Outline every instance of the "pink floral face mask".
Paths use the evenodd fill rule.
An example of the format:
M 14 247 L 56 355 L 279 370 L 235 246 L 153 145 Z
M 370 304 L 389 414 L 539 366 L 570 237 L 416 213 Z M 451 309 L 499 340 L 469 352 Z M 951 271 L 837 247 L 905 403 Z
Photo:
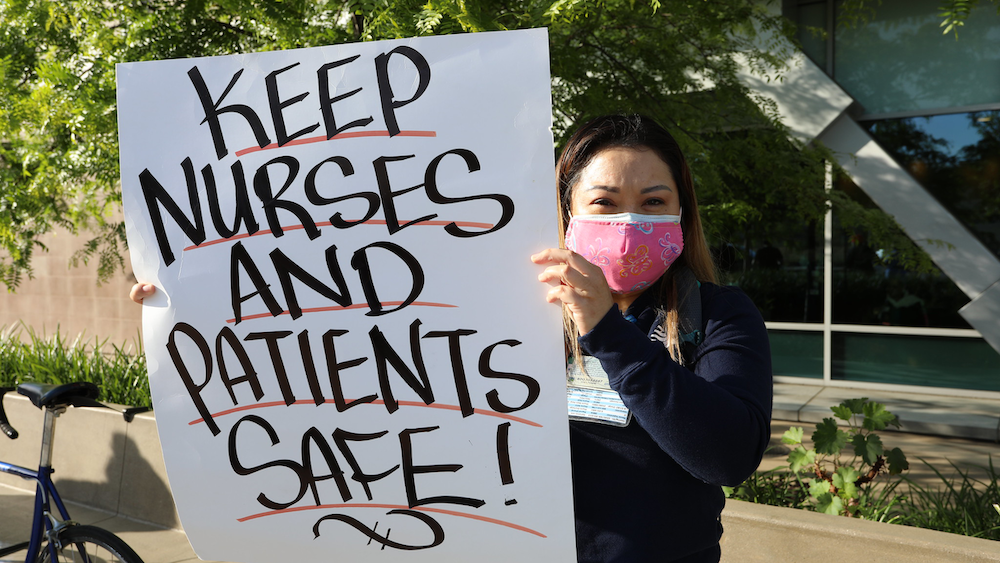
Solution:
M 590 262 L 601 268 L 613 293 L 628 293 L 643 290 L 661 277 L 681 253 L 683 249 L 683 238 L 679 215 L 651 215 L 628 213 L 573 216 L 567 228 L 565 239 L 567 249 L 577 252 Z

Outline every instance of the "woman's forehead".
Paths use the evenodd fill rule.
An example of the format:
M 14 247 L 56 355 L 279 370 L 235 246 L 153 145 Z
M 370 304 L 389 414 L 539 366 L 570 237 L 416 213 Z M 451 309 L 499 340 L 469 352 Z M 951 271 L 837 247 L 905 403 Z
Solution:
M 597 152 L 581 172 L 576 188 L 591 189 L 603 187 L 609 189 L 637 189 L 641 190 L 669 188 L 676 191 L 676 186 L 671 169 L 654 150 L 620 147 L 610 147 Z

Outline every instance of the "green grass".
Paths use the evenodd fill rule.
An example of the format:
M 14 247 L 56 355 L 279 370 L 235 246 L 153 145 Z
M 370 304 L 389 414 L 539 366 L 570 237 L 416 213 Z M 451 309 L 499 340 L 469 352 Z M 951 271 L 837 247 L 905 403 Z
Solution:
M 0 386 L 13 386 L 26 381 L 59 384 L 77 381 L 91 381 L 101 388 L 100 400 L 129 406 L 152 407 L 144 355 L 138 346 L 128 344 L 118 345 L 97 339 L 89 340 L 81 336 L 71 342 L 65 340 L 58 332 L 53 337 L 43 338 L 30 329 L 20 325 L 0 330 Z
M 954 476 L 948 476 L 922 459 L 938 478 L 933 486 L 919 483 L 905 478 L 897 478 L 865 490 L 859 501 L 858 516 L 864 519 L 923 528 L 992 540 L 1000 540 L 1000 508 L 993 507 L 1000 504 L 1000 475 L 990 459 L 985 466 L 976 467 L 985 475 L 982 479 L 973 477 L 970 471 L 953 464 Z M 757 472 L 741 485 L 731 490 L 729 498 L 769 505 L 814 510 L 806 488 L 799 476 L 782 467 L 770 470 Z
M 969 470 L 964 470 L 951 462 L 956 475 L 948 477 L 925 461 L 920 460 L 935 473 L 939 479 L 936 487 L 926 487 L 909 481 L 909 507 L 902 519 L 902 524 L 993 540 L 1000 540 L 1000 510 L 993 507 L 1000 502 L 1000 485 L 997 472 L 990 457 L 987 465 L 977 467 L 986 474 L 982 480 L 972 477 Z

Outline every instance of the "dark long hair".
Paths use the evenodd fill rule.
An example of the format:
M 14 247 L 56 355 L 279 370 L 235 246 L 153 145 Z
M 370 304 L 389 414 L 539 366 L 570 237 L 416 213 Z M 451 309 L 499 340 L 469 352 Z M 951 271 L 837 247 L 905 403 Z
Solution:
M 681 223 L 684 240 L 684 248 L 681 254 L 657 283 L 648 290 L 654 292 L 654 306 L 664 313 L 663 327 L 667 335 L 667 347 L 675 361 L 683 362 L 678 329 L 678 289 L 674 275 L 683 268 L 689 268 L 699 281 L 716 282 L 715 270 L 703 231 L 690 170 L 677 142 L 669 132 L 649 117 L 633 114 L 603 116 L 589 121 L 574 133 L 561 154 L 557 167 L 557 177 L 560 205 L 560 232 L 563 236 L 571 215 L 572 193 L 583 171 L 598 153 L 608 148 L 628 148 L 636 150 L 651 150 L 669 167 L 678 188 L 682 213 Z M 581 357 L 576 337 L 576 326 L 570 315 L 563 313 L 568 348 L 575 359 Z

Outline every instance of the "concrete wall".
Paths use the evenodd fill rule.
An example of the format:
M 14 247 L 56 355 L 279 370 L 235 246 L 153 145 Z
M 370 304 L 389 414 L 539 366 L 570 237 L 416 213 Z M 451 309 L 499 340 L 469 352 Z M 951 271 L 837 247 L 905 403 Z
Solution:
M 796 509 L 775 507 L 730 500 L 723 515 L 722 563 L 772 563 L 776 562 L 827 563 L 839 560 L 920 563 L 982 563 L 1000 561 L 1000 542 L 910 527 L 823 514 Z
M 181 528 L 168 484 L 153 413 L 138 414 L 131 423 L 126 423 L 120 413 L 109 409 L 71 408 L 57 419 L 53 465 L 54 469 L 53 479 L 64 500 L 76 502 L 117 515 L 170 528 Z M 10 421 L 20 434 L 18 439 L 11 441 L 1 435 L 3 460 L 34 469 L 38 466 L 43 412 L 15 392 L 5 395 L 4 407 Z M 0 474 L 0 484 L 34 491 L 34 483 L 10 475 Z
M 80 249 L 87 238 L 87 234 L 77 237 L 66 231 L 60 230 L 45 236 L 42 240 L 50 252 L 37 250 L 33 259 L 34 279 L 24 279 L 13 294 L 0 290 L 0 327 L 11 327 L 21 321 L 39 334 L 52 335 L 58 330 L 71 341 L 82 333 L 91 340 L 96 337 L 117 344 L 138 340 L 142 308 L 129 301 L 127 294 L 134 281 L 127 259 L 125 273 L 120 272 L 111 280 L 101 286 L 97 286 L 96 263 L 92 260 L 90 265 L 71 268 L 68 263 L 74 252 Z

